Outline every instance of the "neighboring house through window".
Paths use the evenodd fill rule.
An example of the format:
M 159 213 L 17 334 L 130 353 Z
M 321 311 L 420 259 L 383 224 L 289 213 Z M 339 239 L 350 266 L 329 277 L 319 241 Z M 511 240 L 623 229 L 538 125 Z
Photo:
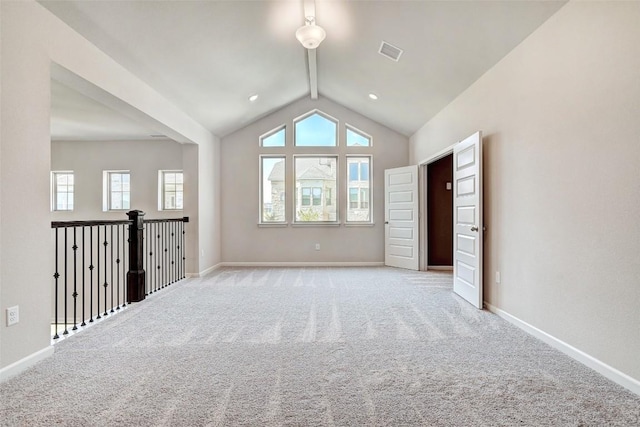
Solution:
M 71 171 L 54 171 L 52 174 L 52 211 L 72 211 L 74 208 L 74 173 Z

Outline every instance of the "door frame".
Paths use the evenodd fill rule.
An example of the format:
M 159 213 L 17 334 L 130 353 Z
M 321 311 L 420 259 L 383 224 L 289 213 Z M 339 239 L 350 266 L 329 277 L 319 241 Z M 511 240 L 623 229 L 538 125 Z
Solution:
M 448 147 L 419 162 L 418 165 L 418 180 L 419 214 L 420 221 L 419 234 L 419 271 L 428 271 L 428 240 L 427 213 L 427 199 L 425 192 L 427 188 L 427 166 L 432 163 L 445 157 L 453 153 L 456 142 Z

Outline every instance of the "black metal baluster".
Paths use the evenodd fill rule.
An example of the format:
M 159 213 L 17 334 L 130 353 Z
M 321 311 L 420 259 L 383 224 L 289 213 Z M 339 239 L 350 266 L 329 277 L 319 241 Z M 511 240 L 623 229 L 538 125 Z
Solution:
M 153 294 L 153 252 L 152 223 L 147 223 L 145 243 L 146 247 L 146 252 L 144 252 L 148 254 L 147 263 L 147 267 L 145 271 L 149 274 L 146 281 L 148 286 L 148 290 L 149 294 Z
M 157 235 L 156 248 L 157 272 L 156 279 L 156 290 L 158 290 L 161 284 L 162 268 L 161 262 L 162 262 L 161 242 L 160 239 L 161 238 L 160 231 L 160 226 L 159 228 L 160 223 L 156 223 L 156 231 Z
M 107 236 L 107 227 L 105 224 L 104 229 L 104 239 L 105 239 L 103 243 L 104 247 L 104 282 L 103 286 L 104 290 L 104 310 L 103 316 L 108 316 L 107 307 L 107 295 L 108 281 L 107 274 L 108 270 L 107 263 L 107 249 L 108 245 Z
M 174 238 L 174 222 L 172 221 L 168 223 L 169 229 L 169 241 L 170 265 L 171 269 L 169 279 L 171 284 L 175 282 L 175 252 L 174 243 L 175 245 Z
M 120 256 L 120 232 L 119 234 L 120 225 L 116 225 L 117 249 L 117 257 L 116 261 L 117 269 L 116 268 L 117 274 L 116 273 L 117 283 L 117 293 L 116 291 L 117 299 L 117 310 L 120 310 L 120 293 L 121 289 L 120 284 L 120 261 L 121 263 Z M 113 283 L 113 278 L 112 281 Z
M 183 220 L 182 225 L 182 278 L 186 277 L 186 252 L 185 243 L 186 225 L 186 221 Z
M 94 268 L 93 261 L 93 226 L 90 226 L 90 242 L 89 246 L 90 250 L 90 264 L 89 268 L 90 272 L 90 281 L 89 285 L 90 293 L 90 323 L 94 322 L 93 313 L 93 272 Z
M 181 227 L 182 223 L 183 222 L 179 221 L 176 224 L 176 230 L 177 236 L 176 234 L 177 249 L 176 253 L 177 269 L 177 279 L 181 281 L 181 271 L 182 273 L 181 266 L 181 262 L 180 258 L 181 254 Z
M 111 293 L 111 308 L 110 312 L 114 314 L 114 278 L 113 274 L 114 268 L 113 270 L 114 264 L 113 249 L 114 245 L 113 244 L 114 240 L 113 231 L 113 224 L 111 224 L 110 227 L 111 245 L 110 243 L 111 276 L 110 275 L 111 281 L 111 287 L 110 285 Z
M 127 299 L 127 285 L 126 274 L 128 270 L 127 266 L 128 254 L 127 250 L 128 246 L 128 238 L 126 238 L 126 234 L 127 226 L 123 225 L 122 233 L 123 239 L 123 303 L 122 307 L 126 307 Z
M 101 319 L 102 317 L 100 314 L 100 227 L 98 224 L 97 229 L 96 249 L 97 251 L 96 261 L 97 269 L 96 286 L 97 304 L 97 314 L 96 319 Z
M 64 325 L 65 329 L 64 330 L 63 335 L 68 335 L 67 325 L 68 313 L 68 307 L 67 300 L 68 302 L 67 294 L 68 290 L 67 281 L 68 276 L 67 267 L 67 250 L 68 252 L 67 245 L 68 245 L 67 240 L 67 232 L 68 228 L 66 226 L 64 229 Z
M 73 266 L 74 272 L 74 291 L 72 295 L 74 299 L 73 301 L 74 307 L 74 324 L 72 330 L 77 330 L 77 298 L 78 295 L 77 290 L 77 249 L 78 249 L 76 237 L 76 233 L 77 227 L 73 227 L 73 237 L 74 243 L 72 248 L 74 252 Z
M 86 303 L 85 298 L 85 259 L 86 255 L 85 248 L 85 225 L 82 228 L 82 322 L 80 326 L 86 326 L 85 319 L 86 321 L 85 311 L 85 307 Z
M 55 292 L 54 321 L 54 325 L 55 331 L 53 339 L 59 339 L 58 330 L 58 280 L 59 276 L 58 269 L 58 253 L 59 251 L 58 234 L 59 229 L 55 227 L 55 272 L 53 276 L 55 280 Z
M 168 256 L 168 245 L 167 241 L 168 237 L 167 227 L 167 223 L 163 222 L 163 236 L 164 250 L 163 248 L 164 256 L 164 263 L 165 267 L 163 277 L 163 287 L 168 286 L 168 274 L 170 267 Z

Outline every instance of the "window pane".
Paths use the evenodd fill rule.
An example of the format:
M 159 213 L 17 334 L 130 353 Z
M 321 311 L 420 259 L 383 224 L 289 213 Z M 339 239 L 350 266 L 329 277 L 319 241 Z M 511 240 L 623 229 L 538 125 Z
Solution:
M 313 206 L 320 206 L 322 203 L 322 188 L 313 188 L 312 192 L 313 198 Z
M 113 192 L 115 193 L 112 193 L 111 204 L 111 209 L 122 209 L 122 193 L 117 192 Z
M 350 209 L 357 209 L 358 207 L 358 188 L 350 188 L 349 191 L 349 205 Z
M 57 210 L 66 210 L 67 208 L 67 193 L 58 193 L 57 196 Z
M 285 128 L 283 128 L 269 135 L 269 134 L 265 137 L 261 138 L 261 145 L 264 147 L 285 147 Z
M 324 117 L 318 113 L 315 113 L 295 123 L 295 146 L 337 146 L 337 123 Z
M 346 133 L 346 140 L 347 146 L 370 146 L 370 138 L 354 130 L 347 128 Z
M 295 219 L 298 222 L 333 222 L 337 221 L 337 212 L 335 202 L 322 204 L 322 196 L 323 190 L 332 197 L 335 197 L 337 184 L 336 179 L 337 156 L 329 157 L 296 157 L 294 162 L 296 182 L 294 187 L 300 190 L 296 196 L 295 207 L 296 216 Z
M 360 180 L 364 181 L 368 181 L 369 179 L 369 168 L 368 159 L 365 160 L 367 161 L 363 161 L 360 165 Z
M 311 189 L 309 188 L 302 188 L 301 193 L 302 201 L 302 205 L 304 206 L 308 206 L 311 204 L 310 201 Z
M 349 181 L 357 181 L 359 180 L 358 175 L 358 163 L 356 162 L 350 162 L 349 165 Z
M 284 157 L 261 157 L 262 166 L 261 164 L 262 175 L 261 179 L 262 185 L 261 218 L 262 222 L 285 222 L 285 161 Z
M 122 209 L 130 209 L 130 194 L 127 192 L 122 194 Z

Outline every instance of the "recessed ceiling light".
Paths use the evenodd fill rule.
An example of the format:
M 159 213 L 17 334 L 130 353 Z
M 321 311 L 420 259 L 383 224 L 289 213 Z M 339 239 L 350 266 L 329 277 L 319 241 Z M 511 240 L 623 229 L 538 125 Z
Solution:
M 370 99 L 375 100 L 379 99 L 378 98 L 378 96 L 374 93 L 369 93 L 369 95 L 368 95 Z
M 253 94 L 255 95 L 252 95 L 248 98 L 250 102 L 253 102 L 257 100 L 259 96 L 258 94 Z

